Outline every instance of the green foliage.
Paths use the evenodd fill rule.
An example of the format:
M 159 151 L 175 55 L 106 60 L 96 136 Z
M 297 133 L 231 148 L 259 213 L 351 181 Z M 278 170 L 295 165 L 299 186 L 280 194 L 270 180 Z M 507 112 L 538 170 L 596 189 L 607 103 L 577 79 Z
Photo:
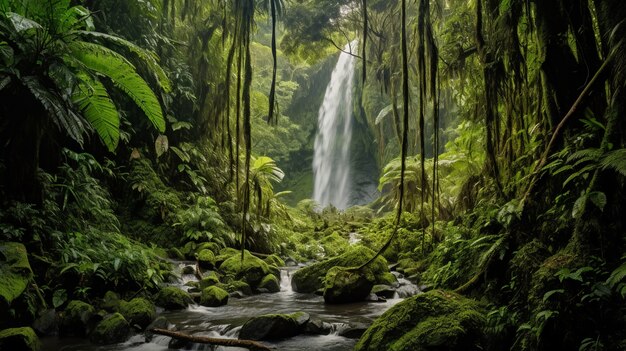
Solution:
M 197 196 L 194 203 L 188 208 L 182 208 L 178 209 L 174 216 L 175 217 L 173 227 L 177 228 L 182 234 L 182 238 L 186 241 L 205 242 L 215 242 L 221 247 L 233 246 L 235 243 L 235 234 L 228 228 L 220 214 L 219 209 L 215 201 L 210 196 Z

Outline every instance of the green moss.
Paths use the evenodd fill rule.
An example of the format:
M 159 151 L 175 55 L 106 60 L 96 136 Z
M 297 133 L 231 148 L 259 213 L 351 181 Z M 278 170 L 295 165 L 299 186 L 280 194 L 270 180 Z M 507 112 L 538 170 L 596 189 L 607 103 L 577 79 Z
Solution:
M 332 233 L 322 238 L 320 242 L 324 249 L 326 257 L 331 257 L 339 255 L 345 252 L 349 246 L 348 240 L 340 235 L 338 231 L 333 231 Z
M 216 259 L 214 254 L 212 250 L 206 249 L 204 249 L 198 253 L 197 258 L 198 263 L 201 268 L 206 269 L 210 269 L 214 267 Z
M 62 315 L 59 328 L 60 335 L 69 335 L 84 336 L 91 330 L 92 324 L 95 320 L 96 312 L 94 307 L 82 301 L 76 300 L 70 301 Z
M 374 284 L 375 278 L 374 274 L 368 269 L 359 270 L 355 271 L 346 269 L 342 267 L 332 267 L 325 276 L 324 299 L 326 303 L 348 303 L 362 301 L 368 296 Z
M 224 274 L 233 276 L 237 279 L 242 279 L 248 283 L 251 287 L 255 288 L 267 274 L 271 273 L 269 266 L 261 259 L 252 255 L 246 250 L 244 254 L 243 262 L 240 255 L 236 255 L 232 256 L 226 260 L 220 265 L 220 269 Z
M 220 247 L 217 243 L 211 242 L 203 242 L 198 245 L 196 249 L 196 253 L 200 253 L 201 251 L 206 249 L 211 251 L 214 253 L 216 253 L 220 251 Z
M 104 309 L 111 312 L 118 311 L 120 306 L 121 301 L 119 295 L 116 293 L 112 291 L 107 291 L 104 296 L 101 305 L 100 303 L 100 308 Z
M 258 287 L 260 289 L 266 289 L 268 292 L 272 293 L 279 292 L 280 290 L 280 283 L 276 276 L 273 274 L 268 274 L 263 278 Z
M 203 274 L 203 278 L 199 283 L 198 287 L 202 290 L 210 286 L 218 284 L 220 281 L 217 275 L 214 271 L 211 271 L 207 273 L 206 272 Z
M 239 291 L 245 295 L 252 295 L 252 292 L 253 293 L 251 288 L 246 282 L 242 281 L 234 280 L 227 284 L 221 283 L 215 285 L 231 293 L 236 292 L 234 291 Z
M 157 295 L 155 300 L 155 304 L 168 310 L 174 310 L 183 309 L 193 302 L 191 296 L 186 292 L 178 288 L 174 287 L 166 287 L 161 289 Z
M 32 351 L 36 351 L 40 349 L 40 342 L 34 330 L 29 327 L 23 327 L 21 328 L 13 328 L 0 331 L 0 350 L 9 350 Z
M 215 307 L 225 305 L 227 304 L 229 296 L 228 292 L 224 290 L 217 286 L 211 286 L 202 290 L 200 302 L 201 305 L 211 307 Z
M 2 284 L 0 284 L 0 310 L 6 309 L 13 301 L 23 293 L 33 275 L 28 259 L 26 249 L 23 244 L 12 242 L 0 243 L 0 277 L 2 277 Z
M 121 303 L 119 312 L 123 315 L 126 320 L 132 325 L 139 325 L 143 330 L 147 326 L 153 321 L 156 316 L 155 306 L 149 301 L 143 298 L 135 298 L 130 301 Z
M 283 267 L 286 265 L 285 264 L 284 260 L 277 255 L 275 254 L 274 254 L 267 256 L 264 260 L 268 265 L 272 265 L 278 267 Z
M 408 298 L 390 309 L 377 319 L 361 338 L 355 347 L 355 351 L 372 350 L 476 350 L 482 349 L 483 336 L 482 329 L 485 323 L 484 311 L 476 302 L 449 291 L 436 290 Z
M 353 246 L 345 253 L 340 256 L 322 261 L 300 269 L 293 274 L 292 281 L 292 286 L 295 291 L 305 293 L 311 293 L 324 287 L 324 278 L 329 269 L 336 266 L 343 267 L 355 267 L 364 263 L 375 254 L 372 250 L 363 246 Z M 385 278 L 383 277 L 384 273 L 388 273 L 387 261 L 382 257 L 378 257 L 375 261 L 368 265 L 367 270 L 373 274 L 375 278 L 375 283 L 384 284 Z
M 185 255 L 177 248 L 173 248 L 175 247 L 168 249 L 168 256 L 173 259 L 179 260 L 183 260 L 185 259 Z
M 125 341 L 130 331 L 130 326 L 128 322 L 120 313 L 115 313 L 104 318 L 96 327 L 90 336 L 90 340 L 94 343 L 104 345 L 117 343 Z

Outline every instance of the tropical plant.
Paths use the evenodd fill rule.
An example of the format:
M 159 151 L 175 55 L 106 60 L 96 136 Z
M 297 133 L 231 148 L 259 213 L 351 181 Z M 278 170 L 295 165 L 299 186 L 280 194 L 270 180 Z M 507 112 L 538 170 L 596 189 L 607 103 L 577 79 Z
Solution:
M 107 86 L 111 83 L 128 96 L 145 114 L 159 132 L 165 131 L 165 123 L 159 101 L 150 87 L 138 73 L 134 65 L 120 53 L 105 46 L 101 42 L 123 47 L 145 62 L 155 72 L 162 89 L 169 90 L 169 84 L 154 55 L 121 38 L 107 34 L 95 32 L 90 12 L 82 6 L 71 6 L 70 0 L 47 0 L 43 1 L 3 0 L 0 4 L 0 61 L 0 112 L 9 118 L 3 121 L 0 130 L 8 145 L 3 156 L 13 175 L 12 180 L 15 186 L 37 184 L 34 176 L 38 167 L 42 141 L 53 144 L 60 138 L 68 137 L 81 145 L 85 142 L 84 135 L 93 129 L 110 151 L 116 150 L 120 136 L 120 115 Z M 27 197 L 31 200 L 38 200 L 35 188 Z M 23 156 L 15 160 L 16 154 Z M 57 132 L 51 130 L 55 125 Z

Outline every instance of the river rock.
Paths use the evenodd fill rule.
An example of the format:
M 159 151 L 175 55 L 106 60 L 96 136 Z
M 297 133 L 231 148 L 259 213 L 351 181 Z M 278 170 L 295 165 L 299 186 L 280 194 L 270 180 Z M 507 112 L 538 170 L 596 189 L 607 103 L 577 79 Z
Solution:
M 0 313 L 7 310 L 11 303 L 23 293 L 33 275 L 28 259 L 26 249 L 23 244 L 14 242 L 5 242 L 0 244 L 0 276 L 2 280 L 2 284 L 0 284 Z M 0 320 L 4 320 L 4 316 L 0 316 Z
M 332 326 L 331 324 L 318 319 L 310 319 L 308 323 L 306 324 L 305 329 L 305 334 L 320 335 L 326 335 L 330 334 L 332 330 Z
M 211 250 L 207 249 L 204 249 L 198 253 L 197 260 L 199 267 L 203 269 L 212 269 L 214 268 L 216 259 L 214 254 Z
M 185 275 L 190 275 L 195 274 L 195 267 L 190 265 L 186 265 L 182 270 L 182 274 Z
M 239 335 L 239 339 L 256 340 L 271 340 L 282 339 L 298 335 L 304 332 L 306 325 L 310 318 L 307 313 L 299 312 L 291 314 L 272 314 L 255 317 L 247 321 L 243 326 Z
M 236 277 L 234 278 L 243 280 L 250 285 L 253 289 L 257 287 L 262 280 L 266 275 L 271 273 L 270 267 L 261 259 L 251 254 L 246 250 L 244 253 L 243 261 L 241 261 L 241 255 L 236 255 L 232 256 L 223 262 L 220 266 L 220 270 L 226 275 Z
M 145 337 L 145 341 L 148 343 L 151 341 L 155 334 L 150 331 L 153 329 L 168 329 L 169 323 L 165 316 L 159 316 L 146 327 Z
M 394 306 L 377 319 L 372 324 L 363 335 L 355 347 L 354 351 L 377 350 L 446 350 L 457 351 L 473 349 L 474 345 L 480 345 L 484 338 L 483 331 L 486 319 L 483 310 L 476 301 L 464 297 L 453 292 L 440 290 L 435 290 L 408 298 Z
M 119 313 L 115 313 L 105 317 L 96 327 L 90 336 L 90 340 L 94 343 L 102 345 L 107 345 L 122 342 L 126 340 L 130 332 L 131 328 L 129 322 Z
M 285 265 L 285 261 L 277 255 L 275 254 L 274 254 L 267 256 L 264 260 L 268 265 L 272 265 L 278 267 L 284 267 Z
M 96 314 L 95 308 L 91 305 L 79 300 L 74 300 L 69 302 L 66 309 L 63 312 L 60 319 L 59 330 L 59 334 L 62 336 L 84 336 L 88 335 L 96 324 L 100 321 L 101 317 Z
M 302 268 L 298 270 L 293 274 L 291 283 L 294 291 L 304 293 L 312 293 L 319 289 L 324 288 L 324 278 L 329 270 L 333 267 L 337 266 L 344 267 L 353 267 L 358 266 L 364 263 L 375 254 L 372 250 L 363 246 L 358 245 L 349 248 L 347 252 L 337 257 L 321 261 Z M 386 260 L 380 256 L 365 269 L 374 276 L 374 283 L 383 283 L 387 279 L 383 274 L 389 273 Z
M 125 302 L 125 301 L 120 304 L 120 309 L 119 311 L 130 324 L 131 325 L 138 325 L 142 331 L 153 321 L 156 316 L 155 306 L 149 301 L 143 298 L 138 297 L 133 299 L 129 302 Z
M 380 297 L 383 297 L 387 299 L 393 298 L 395 294 L 395 289 L 389 285 L 379 284 L 380 285 L 376 285 L 372 288 L 371 293 L 375 294 Z
M 267 274 L 263 279 L 259 285 L 258 288 L 259 292 L 262 288 L 263 289 L 270 293 L 275 293 L 280 291 L 280 283 L 276 276 L 272 274 Z
M 374 275 L 367 270 L 347 270 L 342 267 L 333 267 L 328 272 L 325 279 L 324 299 L 326 303 L 336 304 L 341 303 L 351 303 L 365 300 L 374 285 L 375 279 Z
M 340 330 L 338 334 L 340 336 L 351 339 L 359 339 L 365 332 L 368 328 L 368 325 L 360 323 L 356 323 L 358 324 L 351 325 L 348 327 Z
M 11 328 L 0 331 L 0 350 L 36 351 L 40 349 L 40 342 L 34 330 L 29 327 L 23 327 L 21 328 Z
M 229 296 L 228 292 L 216 286 L 212 286 L 205 288 L 202 292 L 200 300 L 200 304 L 204 306 L 211 307 L 216 307 L 226 305 L 228 301 Z
M 200 290 L 202 290 L 210 286 L 214 285 L 219 284 L 220 281 L 218 276 L 217 275 L 214 271 L 209 271 L 211 272 L 205 272 L 202 279 L 199 283 L 198 286 Z
M 193 301 L 190 295 L 186 292 L 178 288 L 169 286 L 171 287 L 166 287 L 160 290 L 156 297 L 155 302 L 156 305 L 164 308 L 167 310 L 175 310 L 184 309 L 188 307 Z
M 107 291 L 104 296 L 100 305 L 100 308 L 110 312 L 115 312 L 119 310 L 120 304 L 122 300 L 120 298 L 118 294 L 112 291 Z

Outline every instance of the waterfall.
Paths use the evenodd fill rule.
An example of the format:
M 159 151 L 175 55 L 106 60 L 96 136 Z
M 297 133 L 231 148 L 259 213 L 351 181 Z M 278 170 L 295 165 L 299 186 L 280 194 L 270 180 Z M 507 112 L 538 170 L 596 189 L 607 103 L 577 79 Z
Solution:
M 323 102 L 318 113 L 318 129 L 314 145 L 313 171 L 314 175 L 314 184 L 313 199 L 323 207 L 330 205 L 342 210 L 351 205 L 350 198 L 351 190 L 350 147 L 352 136 L 352 123 L 353 117 L 352 96 L 353 80 L 355 68 L 355 57 L 342 51 L 339 57 L 326 90 Z M 356 49 L 356 41 L 345 46 L 344 51 L 348 51 Z

